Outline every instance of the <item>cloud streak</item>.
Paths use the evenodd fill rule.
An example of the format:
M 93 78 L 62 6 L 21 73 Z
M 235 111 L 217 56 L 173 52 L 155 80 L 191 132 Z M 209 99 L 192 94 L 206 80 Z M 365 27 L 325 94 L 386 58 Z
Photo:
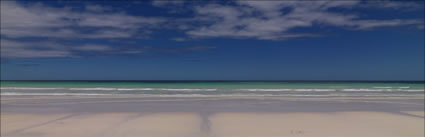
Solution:
M 420 4 L 411 2 L 377 1 L 370 2 L 366 1 L 243 1 L 209 2 L 192 1 L 189 5 L 187 1 L 153 1 L 151 6 L 157 6 L 159 9 L 173 11 L 166 14 L 177 15 L 181 10 L 186 16 L 151 16 L 133 15 L 126 13 L 125 9 L 121 9 L 93 4 L 84 6 L 81 10 L 72 10 L 72 8 L 61 8 L 53 7 L 40 3 L 23 4 L 15 1 L 1 1 L 1 53 L 1 57 L 14 58 L 44 58 L 67 57 L 81 57 L 89 54 L 98 55 L 133 55 L 150 53 L 155 54 L 169 54 L 191 52 L 196 52 L 215 49 L 215 46 L 178 46 L 163 48 L 147 46 L 141 46 L 125 47 L 129 43 L 145 45 L 134 39 L 151 38 L 153 32 L 163 33 L 169 31 L 178 31 L 184 35 L 172 36 L 170 40 L 184 43 L 193 39 L 214 38 L 221 38 L 271 40 L 280 40 L 304 37 L 316 37 L 322 35 L 306 31 L 295 31 L 300 28 L 313 28 L 319 26 L 329 26 L 343 28 L 352 31 L 368 30 L 381 27 L 413 26 L 418 29 L 423 29 L 423 19 L 412 18 L 408 19 L 391 18 L 387 19 L 380 19 L 366 18 L 357 12 L 351 12 L 355 9 L 396 10 L 413 10 L 424 7 Z M 110 41 L 114 40 L 121 41 L 116 44 L 95 44 L 86 42 L 90 40 Z M 27 39 L 39 39 L 31 41 L 24 41 Z M 70 41 L 77 42 L 72 44 L 68 43 Z M 336 12 L 349 10 L 350 12 Z M 133 39 L 132 42 L 126 39 Z
M 383 20 L 371 19 L 364 19 L 354 13 L 346 13 L 344 14 L 332 11 L 332 9 L 373 8 L 391 9 L 422 8 L 419 4 L 410 2 L 374 1 L 375 2 L 352 1 L 243 1 L 230 1 L 231 5 L 227 4 L 192 2 L 189 8 L 194 13 L 194 17 L 182 17 L 178 18 L 164 17 L 146 17 L 129 15 L 123 12 L 104 12 L 111 10 L 111 7 L 106 7 L 98 5 L 86 5 L 84 10 L 79 12 L 70 10 L 66 8 L 54 8 L 39 4 L 30 4 L 25 6 L 21 4 L 11 1 L 2 1 L 1 8 L 1 35 L 12 38 L 31 37 L 64 38 L 69 39 L 75 38 L 92 39 L 127 38 L 135 38 L 148 37 L 153 32 L 160 29 L 159 26 L 167 26 L 164 28 L 183 31 L 188 36 L 192 38 L 228 37 L 231 38 L 252 38 L 266 40 L 286 39 L 290 38 L 318 36 L 309 32 L 293 32 L 292 30 L 298 28 L 308 28 L 317 25 L 323 26 L 326 25 L 360 30 L 371 29 L 379 27 L 390 27 L 406 25 L 417 25 L 417 28 L 423 28 L 423 19 L 387 19 Z M 160 7 L 178 5 L 179 9 L 185 2 L 183 1 L 153 1 L 151 5 Z M 180 38 L 175 41 L 187 40 L 187 38 Z
M 371 7 L 369 3 L 365 4 L 360 1 L 242 1 L 235 1 L 236 6 L 223 5 L 217 4 L 209 4 L 201 6 L 197 6 L 193 9 L 196 14 L 195 19 L 203 24 L 208 24 L 188 29 L 186 32 L 187 35 L 194 37 L 208 38 L 209 37 L 246 38 L 252 38 L 264 40 L 275 40 L 302 37 L 316 36 L 307 32 L 302 33 L 298 32 L 291 31 L 297 28 L 308 28 L 317 25 L 325 25 L 361 30 L 371 29 L 379 27 L 389 27 L 407 25 L 413 25 L 420 26 L 424 21 L 420 19 L 388 19 L 384 20 L 370 19 L 364 19 L 355 14 L 343 14 L 330 11 L 335 8 L 346 9 L 357 7 Z M 411 3 L 389 3 L 384 4 L 380 3 L 373 5 L 383 8 L 400 8 L 418 6 Z
M 168 54 L 182 54 L 194 52 L 198 52 L 212 50 L 217 47 L 211 46 L 196 45 L 192 46 L 164 46 L 160 47 L 146 46 L 129 46 L 125 47 L 124 45 L 118 46 L 111 45 L 89 44 L 84 44 L 80 45 L 59 43 L 55 42 L 42 42 L 24 41 L 20 41 L 1 39 L 0 42 L 1 54 L 2 58 L 61 58 L 70 57 L 75 58 L 79 57 L 100 56 L 137 56 L 143 54 L 155 55 Z
M 57 45 L 50 43 L 35 43 L 37 44 L 23 42 L 13 41 L 2 39 L 0 40 L 1 48 L 1 56 L 5 58 L 43 58 L 64 57 L 71 57 L 72 55 L 71 51 L 65 50 L 63 46 Z
M 80 12 L 73 11 L 63 8 L 52 8 L 39 4 L 35 4 L 24 6 L 12 1 L 1 1 L 1 35 L 14 38 L 21 37 L 42 37 L 65 38 L 122 38 L 137 37 L 141 35 L 150 33 L 150 29 L 155 28 L 160 23 L 166 21 L 158 17 L 147 17 L 133 16 L 122 13 L 104 13 L 105 8 L 98 6 L 88 6 L 86 11 Z M 143 29 L 144 31 L 140 32 L 136 30 Z

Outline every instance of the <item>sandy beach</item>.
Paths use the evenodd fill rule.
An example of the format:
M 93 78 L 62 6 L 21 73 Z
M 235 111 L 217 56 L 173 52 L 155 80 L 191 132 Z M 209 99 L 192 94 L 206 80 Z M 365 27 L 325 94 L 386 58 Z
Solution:
M 408 137 L 424 137 L 424 103 L 423 97 L 377 98 L 370 99 L 366 98 L 273 98 L 228 98 L 200 97 L 184 98 L 162 97 L 107 97 L 51 96 L 2 96 L 1 109 L 1 136 L 8 137 L 139 137 L 280 137 Z

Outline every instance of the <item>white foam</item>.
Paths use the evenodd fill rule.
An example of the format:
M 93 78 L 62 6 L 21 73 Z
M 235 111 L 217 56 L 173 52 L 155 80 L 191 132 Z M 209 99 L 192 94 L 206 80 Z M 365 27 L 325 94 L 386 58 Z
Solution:
M 394 88 L 392 87 L 372 87 L 375 88 L 381 88 L 385 89 Z
M 253 91 L 251 92 L 260 91 L 290 91 L 293 89 L 236 89 L 236 91 Z
M 359 89 L 344 89 L 341 91 L 387 91 L 384 89 L 368 89 L 363 88 Z
M 68 90 L 96 90 L 111 91 L 115 91 L 113 90 L 120 91 L 151 91 L 155 90 L 162 91 L 215 91 L 218 89 L 198 89 L 180 88 L 71 88 Z
M 411 87 L 406 86 L 408 87 L 398 87 L 398 88 L 402 89 L 406 89 Z
M 389 94 L 366 94 L 362 95 L 356 94 L 319 94 L 321 95 L 315 94 L 283 94 L 279 95 L 269 94 L 216 94 L 212 95 L 200 94 L 110 94 L 88 93 L 24 93 L 8 92 L 4 92 L 0 94 L 0 95 L 5 96 L 132 96 L 137 97 L 135 96 L 144 97 L 363 97 L 361 96 L 368 97 L 416 97 L 419 95 L 411 95 Z
M 424 92 L 425 90 L 423 89 L 412 90 L 414 89 L 410 90 L 404 90 L 402 91 L 415 92 Z
M 315 89 L 314 88 L 310 89 L 306 88 L 307 89 L 299 89 L 281 88 L 283 89 L 278 88 L 274 89 L 270 88 L 270 89 L 267 88 L 263 89 L 259 88 L 237 89 L 230 89 L 200 88 L 109 88 L 105 87 L 83 88 L 74 88 L 52 87 L 51 88 L 45 87 L 1 87 L 1 90 L 59 90 L 64 91 L 68 90 L 75 91 L 170 91 L 191 92 L 214 91 L 224 91 L 257 92 L 283 92 L 287 91 L 290 92 L 294 91 L 305 92 L 336 92 L 334 91 L 342 92 L 346 91 L 353 92 L 424 92 L 424 89 L 412 89 L 409 87 L 399 87 L 395 88 L 385 87 L 363 88 L 356 88 L 336 89 L 323 89 L 319 88 Z
M 236 89 L 236 91 L 249 91 L 253 92 L 258 91 L 264 91 L 268 92 L 275 91 L 273 92 L 286 91 L 320 91 L 318 92 L 323 91 L 336 91 L 336 89 Z
M 215 91 L 218 89 L 190 89 L 186 88 L 182 89 L 176 88 L 160 88 L 156 90 L 171 91 Z
M 69 90 L 107 90 L 105 91 L 118 90 L 115 88 L 69 88 Z
M 313 91 L 313 89 L 296 89 L 293 91 Z
M 314 89 L 314 91 L 336 91 L 336 89 Z
M 155 90 L 152 88 L 119 88 L 116 90 L 121 91 L 146 91 Z
M 329 91 L 336 91 L 336 89 L 296 89 L 293 91 L 314 91 L 318 92 Z
M 0 89 L 5 90 L 53 90 L 62 89 L 66 89 L 64 88 L 45 88 L 31 87 L 1 87 Z
M 4 96 L 95 96 L 114 95 L 118 95 L 116 94 L 106 94 L 90 93 L 23 93 L 9 92 L 3 93 L 2 91 L 1 95 Z

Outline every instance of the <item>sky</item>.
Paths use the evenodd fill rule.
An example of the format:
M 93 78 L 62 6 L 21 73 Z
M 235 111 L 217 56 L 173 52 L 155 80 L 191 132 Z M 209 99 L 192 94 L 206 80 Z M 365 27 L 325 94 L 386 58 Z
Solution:
M 1 80 L 419 80 L 424 81 L 424 1 L 288 1 L 203 1 L 197 0 L 185 1 L 70 1 L 1 1 Z

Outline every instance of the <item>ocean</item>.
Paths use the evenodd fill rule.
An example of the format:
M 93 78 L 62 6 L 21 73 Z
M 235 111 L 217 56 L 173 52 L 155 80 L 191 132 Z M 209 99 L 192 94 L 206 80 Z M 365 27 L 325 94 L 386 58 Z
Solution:
M 416 96 L 419 94 L 424 94 L 424 81 L 395 81 L 393 82 L 365 81 L 278 81 L 1 81 L 1 96 L 16 95 L 65 95 L 88 96 L 115 95 L 160 96 L 168 96 L 183 97 L 198 96 L 196 97 L 209 96 L 286 96 L 303 97 L 356 96 Z

